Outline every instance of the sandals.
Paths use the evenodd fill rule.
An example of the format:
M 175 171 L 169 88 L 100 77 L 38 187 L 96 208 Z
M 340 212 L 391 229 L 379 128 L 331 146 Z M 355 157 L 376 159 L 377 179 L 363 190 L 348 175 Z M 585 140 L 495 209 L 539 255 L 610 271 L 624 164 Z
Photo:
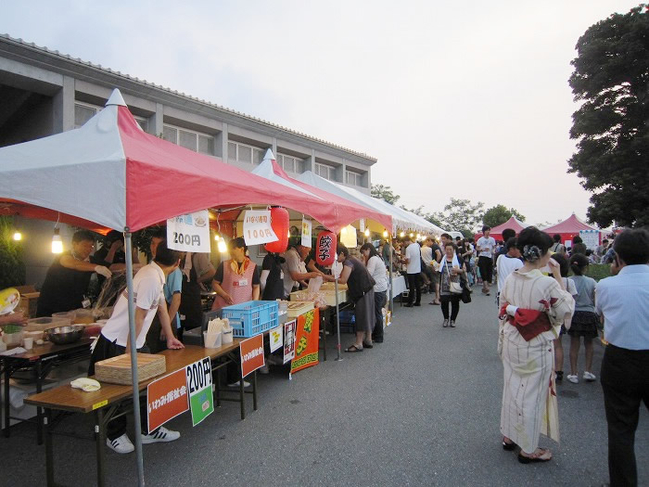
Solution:
M 353 344 L 346 349 L 345 348 L 345 352 L 351 353 L 362 352 L 363 350 L 362 346 L 361 348 L 358 347 L 354 344 Z
M 502 444 L 503 450 L 508 451 L 513 451 L 516 449 L 517 445 L 512 441 L 509 438 L 503 437 Z M 505 441 L 509 440 L 509 442 Z
M 546 462 L 552 460 L 552 452 L 548 449 L 539 448 L 530 456 L 523 456 L 521 451 L 518 455 L 518 459 L 520 463 L 525 464 L 542 462 Z

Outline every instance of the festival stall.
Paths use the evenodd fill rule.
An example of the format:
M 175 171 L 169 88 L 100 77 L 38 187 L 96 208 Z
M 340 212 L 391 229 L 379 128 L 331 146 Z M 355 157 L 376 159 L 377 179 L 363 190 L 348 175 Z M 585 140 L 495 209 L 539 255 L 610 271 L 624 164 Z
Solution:
M 575 236 L 580 236 L 590 249 L 591 248 L 600 244 L 600 234 L 599 229 L 584 222 L 573 213 L 570 217 L 563 221 L 554 225 L 541 229 L 545 232 L 552 236 L 558 233 L 561 237 L 561 242 L 567 247 L 571 247 Z
M 330 229 L 336 231 L 355 220 L 367 216 L 366 209 L 342 205 L 298 191 L 227 165 L 214 158 L 196 153 L 143 132 L 128 109 L 119 91 L 115 90 L 106 104 L 106 108 L 79 129 L 0 149 L 0 201 L 5 215 L 19 215 L 59 221 L 94 229 L 114 229 L 124 232 L 125 244 L 127 287 L 132 290 L 132 232 L 177 216 L 210 208 L 254 204 L 282 205 L 308 214 Z M 131 343 L 131 363 L 135 422 L 139 424 L 138 370 L 136 360 L 135 339 Z M 141 437 L 136 435 L 136 447 L 139 483 L 144 484 Z M 129 292 L 129 319 L 131 336 L 135 335 L 133 292 Z M 384 223 L 392 225 L 388 216 Z
M 507 229 L 511 229 L 515 231 L 517 236 L 525 227 L 530 226 L 526 224 L 517 219 L 515 216 L 511 216 L 506 222 L 496 226 L 491 229 L 490 236 L 494 238 L 497 241 L 503 241 L 502 232 Z

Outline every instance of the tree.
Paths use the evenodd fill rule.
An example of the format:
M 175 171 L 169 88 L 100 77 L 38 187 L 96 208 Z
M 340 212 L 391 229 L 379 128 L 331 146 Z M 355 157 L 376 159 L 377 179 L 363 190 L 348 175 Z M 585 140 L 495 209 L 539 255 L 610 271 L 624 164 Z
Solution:
M 646 187 L 649 179 L 649 77 L 649 9 L 646 4 L 642 4 L 624 15 L 616 14 L 588 28 L 577 44 L 578 55 L 572 62 L 574 71 L 569 81 L 576 101 L 583 103 L 574 114 L 570 137 L 577 140 L 577 150 L 568 162 L 569 171 L 583 179 L 582 186 L 593 193 L 587 219 L 605 228 L 614 221 L 621 226 L 641 226 L 649 224 L 649 192 Z
M 486 210 L 483 219 L 483 223 L 491 227 L 494 227 L 506 222 L 510 218 L 513 216 L 519 220 L 524 222 L 525 217 L 513 208 L 508 208 L 501 204 L 500 204 Z
M 371 184 L 371 196 L 377 198 L 382 199 L 387 202 L 394 205 L 400 198 L 400 196 L 393 193 L 393 191 L 390 186 L 385 186 L 381 184 Z
M 444 212 L 437 212 L 430 215 L 441 223 L 438 224 L 450 231 L 460 231 L 466 236 L 473 235 L 476 228 L 483 220 L 484 210 L 484 205 L 481 201 L 476 204 L 472 204 L 470 200 L 451 198 L 451 202 L 444 207 Z
M 442 225 L 441 221 L 436 218 L 434 214 L 425 212 L 423 210 L 423 205 L 421 205 L 415 209 L 410 209 L 403 205 L 399 207 L 404 210 L 415 214 L 422 217 L 429 222 L 437 226 L 441 227 Z

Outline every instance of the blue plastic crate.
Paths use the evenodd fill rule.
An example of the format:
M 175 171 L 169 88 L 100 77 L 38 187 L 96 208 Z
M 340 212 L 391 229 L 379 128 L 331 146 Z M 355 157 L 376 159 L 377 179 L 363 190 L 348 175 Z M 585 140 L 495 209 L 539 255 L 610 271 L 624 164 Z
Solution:
M 252 337 L 278 326 L 279 321 L 278 304 L 276 301 L 250 301 L 239 304 L 226 307 L 222 309 L 222 318 L 227 318 L 233 329 L 233 337 L 244 338 Z

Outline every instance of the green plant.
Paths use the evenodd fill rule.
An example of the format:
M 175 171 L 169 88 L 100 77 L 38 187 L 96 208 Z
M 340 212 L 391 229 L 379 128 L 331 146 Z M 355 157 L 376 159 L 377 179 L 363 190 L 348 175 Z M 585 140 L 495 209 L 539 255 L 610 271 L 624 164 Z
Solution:
M 26 270 L 23 258 L 23 249 L 20 241 L 17 242 L 13 240 L 14 226 L 14 218 L 9 216 L 0 216 L 0 289 L 25 284 L 26 274 Z
M 586 275 L 598 281 L 602 279 L 611 275 L 610 269 L 610 265 L 606 264 L 590 264 L 587 269 Z

